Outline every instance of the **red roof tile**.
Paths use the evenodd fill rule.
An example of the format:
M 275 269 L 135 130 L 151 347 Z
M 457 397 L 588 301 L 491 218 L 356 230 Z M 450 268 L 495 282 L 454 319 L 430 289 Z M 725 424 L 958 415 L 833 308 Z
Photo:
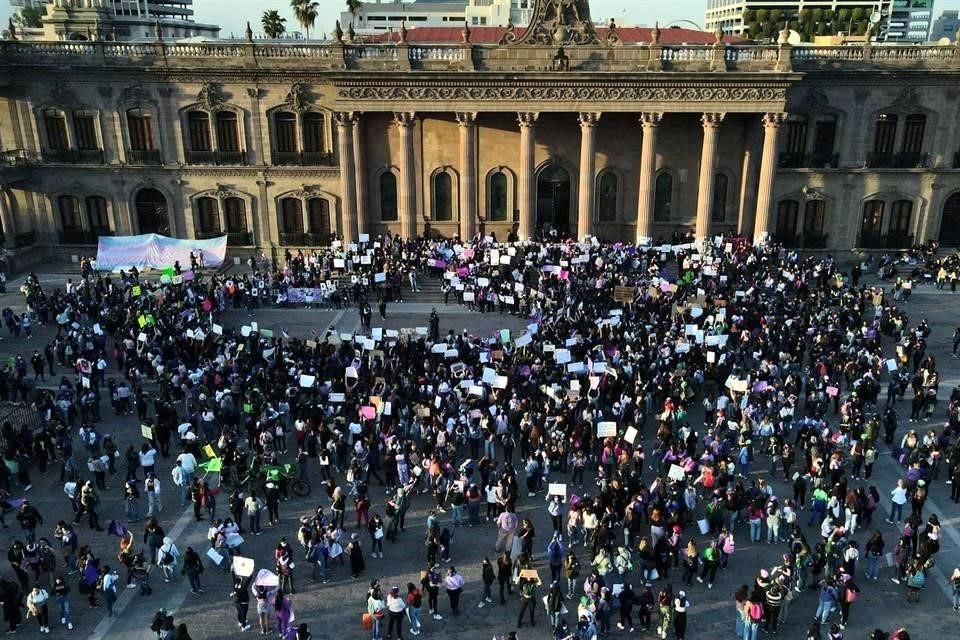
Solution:
M 412 44 L 445 44 L 461 42 L 463 26 L 456 27 L 421 27 L 409 28 L 407 32 L 407 41 Z M 711 44 L 715 42 L 715 34 L 684 28 L 661 28 L 660 44 Z M 473 44 L 497 44 L 508 29 L 504 27 L 470 27 L 470 39 Z M 650 27 L 618 27 L 617 32 L 623 42 L 628 44 L 649 43 L 652 39 Z M 400 36 L 397 32 L 363 36 L 366 42 L 397 42 Z M 743 42 L 743 39 L 735 36 L 724 36 L 724 42 L 731 43 Z M 606 37 L 608 29 L 600 26 L 596 31 L 602 40 Z M 524 29 L 519 27 L 516 31 L 518 36 L 522 35 Z

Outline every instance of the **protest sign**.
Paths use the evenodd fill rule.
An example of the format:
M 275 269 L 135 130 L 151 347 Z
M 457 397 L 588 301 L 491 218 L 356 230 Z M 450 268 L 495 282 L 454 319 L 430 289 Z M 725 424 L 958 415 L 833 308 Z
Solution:
M 559 496 L 566 500 L 567 494 L 567 485 L 563 483 L 549 483 L 548 488 L 548 496 Z
M 604 421 L 597 424 L 597 436 L 602 438 L 605 437 L 611 437 L 616 436 L 617 428 L 617 423 L 613 421 Z

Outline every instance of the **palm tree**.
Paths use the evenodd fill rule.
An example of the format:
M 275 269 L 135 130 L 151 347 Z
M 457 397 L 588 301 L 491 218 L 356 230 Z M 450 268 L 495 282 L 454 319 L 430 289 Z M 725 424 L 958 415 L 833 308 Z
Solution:
M 309 0 L 291 0 L 291 7 L 295 17 L 298 22 L 306 31 L 307 39 L 309 39 L 309 29 L 314 26 L 317 16 L 317 12 L 318 2 Z
M 274 39 L 278 38 L 284 34 L 286 30 L 284 24 L 287 20 L 280 15 L 277 10 L 270 10 L 264 12 L 261 19 L 261 24 L 264 31 L 268 37 Z
M 362 5 L 362 0 L 346 0 L 346 4 L 349 12 L 355 17 L 356 17 Z

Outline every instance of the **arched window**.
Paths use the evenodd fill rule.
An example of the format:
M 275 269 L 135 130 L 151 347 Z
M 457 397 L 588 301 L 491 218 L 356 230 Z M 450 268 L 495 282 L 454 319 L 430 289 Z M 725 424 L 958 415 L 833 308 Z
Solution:
M 331 231 L 330 218 L 330 209 L 328 200 L 320 197 L 316 197 L 308 199 L 308 212 L 309 232 L 323 236 L 329 236 Z
M 597 205 L 597 220 L 603 222 L 616 221 L 617 213 L 618 177 L 613 171 L 605 171 L 600 176 L 597 183 L 597 193 L 596 197 Z
M 498 171 L 491 175 L 489 181 L 489 221 L 507 221 L 508 183 L 506 174 L 502 171 Z
M 448 221 L 452 220 L 453 203 L 452 202 L 452 180 L 449 172 L 443 171 L 435 175 L 433 181 L 433 219 L 436 221 Z
M 878 115 L 875 124 L 874 153 L 881 154 L 889 154 L 894 152 L 898 119 L 898 115 L 885 113 Z
M 231 111 L 221 111 L 216 114 L 216 126 L 218 150 L 222 152 L 236 152 L 240 151 L 239 130 L 237 114 Z
M 218 201 L 214 198 L 210 197 L 201 197 L 196 200 L 197 226 L 197 232 L 204 235 L 211 235 L 220 233 L 220 222 Z
M 778 211 L 775 230 L 775 236 L 779 242 L 788 242 L 795 237 L 796 233 L 799 204 L 798 200 L 789 199 L 778 202 Z
M 913 203 L 908 200 L 898 200 L 892 203 L 888 235 L 896 236 L 901 238 L 910 234 L 911 222 Z
M 106 199 L 100 196 L 89 196 L 85 200 L 87 215 L 90 229 L 93 234 L 98 235 L 109 235 L 111 232 Z
M 885 204 L 882 200 L 874 199 L 864 203 L 861 226 L 861 235 L 860 242 L 861 246 L 879 246 L 883 223 Z
M 210 124 L 208 113 L 201 111 L 192 111 L 187 114 L 189 150 L 195 152 L 211 150 Z
M 398 220 L 398 214 L 397 183 L 396 176 L 392 173 L 387 171 L 382 173 L 379 180 L 380 194 L 380 217 L 382 221 L 394 221 Z
M 663 221 L 669 221 L 671 217 L 673 190 L 673 176 L 667 172 L 663 172 L 656 177 L 655 187 L 654 210 L 654 221 L 658 222 Z
M 826 202 L 822 200 L 807 200 L 805 207 L 803 230 L 804 236 L 822 236 L 824 232 Z
M 907 154 L 918 154 L 922 153 L 926 120 L 925 114 L 910 114 L 905 119 L 905 127 L 902 151 Z
M 82 232 L 83 227 L 81 211 L 79 201 L 76 197 L 68 195 L 59 196 L 58 203 L 60 214 L 61 228 L 66 232 Z
M 154 146 L 152 126 L 152 117 L 150 113 L 139 108 L 131 109 L 126 112 L 129 142 L 131 151 L 147 151 L 154 150 Z
M 245 202 L 242 198 L 236 197 L 229 197 L 224 200 L 224 209 L 226 229 L 227 233 L 239 233 L 247 231 L 247 222 L 246 217 Z
M 711 211 L 711 220 L 714 222 L 724 222 L 726 218 L 728 180 L 725 174 L 719 173 L 714 176 Z
M 163 235 L 170 235 L 170 222 L 166 197 L 155 188 L 143 188 L 138 191 L 135 200 L 135 206 L 140 234 L 155 233 Z
M 313 112 L 308 112 L 302 115 L 303 123 L 304 151 L 310 153 L 324 153 L 326 150 L 325 137 L 325 119 L 323 113 Z
M 280 111 L 274 114 L 274 122 L 276 145 L 276 151 L 279 153 L 295 153 L 298 151 L 296 131 L 296 115 L 293 113 Z
M 302 204 L 299 198 L 288 197 L 281 200 L 280 205 L 280 232 L 289 234 L 298 233 L 303 233 L 303 219 Z
M 43 114 L 44 120 L 44 124 L 47 140 L 47 146 L 49 150 L 58 151 L 63 151 L 69 149 L 69 143 L 66 125 L 66 120 L 63 113 L 56 109 L 51 108 L 45 110 Z

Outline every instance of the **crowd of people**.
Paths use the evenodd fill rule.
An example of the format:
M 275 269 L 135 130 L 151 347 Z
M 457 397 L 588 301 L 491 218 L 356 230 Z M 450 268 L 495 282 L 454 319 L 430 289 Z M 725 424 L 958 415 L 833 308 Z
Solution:
M 848 277 L 830 256 L 802 257 L 775 245 L 755 246 L 738 236 L 647 247 L 589 241 L 498 243 L 482 235 L 466 244 L 448 240 L 403 240 L 387 235 L 363 244 L 250 260 L 244 273 L 165 278 L 163 283 L 134 269 L 106 276 L 83 264 L 82 277 L 52 291 L 31 274 L 22 288 L 28 311 L 6 325 L 11 336 L 35 324 L 56 326 L 56 337 L 0 373 L 0 398 L 35 402 L 41 427 L 4 423 L 0 497 L 21 525 L 22 536 L 7 553 L 16 578 L 1 581 L 4 619 L 16 631 L 24 608 L 49 633 L 52 597 L 68 630 L 72 587 L 111 614 L 122 584 L 149 597 L 151 566 L 169 583 L 185 573 L 192 594 L 202 594 L 204 569 L 211 563 L 229 568 L 237 627 L 247 631 L 252 598 L 260 633 L 305 640 L 311 632 L 293 613 L 303 562 L 313 582 L 366 578 L 368 558 L 384 559 L 385 544 L 422 529 L 406 519 L 410 508 L 426 509 L 421 570 L 403 586 L 371 580 L 361 620 L 374 640 L 426 633 L 430 620 L 517 600 L 517 628 L 536 625 L 540 606 L 556 640 L 591 640 L 618 631 L 650 631 L 684 640 L 701 592 L 713 589 L 721 570 L 755 578 L 735 591 L 735 633 L 743 640 L 756 640 L 760 627 L 775 635 L 806 588 L 819 594 L 809 638 L 841 640 L 859 593 L 888 565 L 910 599 L 919 598 L 939 549 L 941 522 L 924 504 L 938 482 L 951 481 L 953 502 L 960 498 L 960 391 L 941 402 L 936 357 L 927 350 L 931 328 L 882 288 Z M 428 329 L 384 330 L 363 322 L 357 336 L 326 327 L 307 337 L 221 320 L 228 310 L 321 303 L 365 308 L 369 298 L 400 300 L 426 277 L 442 281 L 442 303 L 524 317 L 525 330 L 483 335 L 451 329 L 443 335 L 435 314 Z M 43 513 L 13 494 L 31 489 L 29 472 L 57 463 L 73 513 Z M 209 549 L 179 548 L 163 527 L 173 505 L 192 505 L 194 518 L 208 523 Z M 243 537 L 262 535 L 262 511 L 277 542 L 269 569 L 252 570 L 243 554 Z M 297 515 L 298 530 L 279 531 L 284 503 L 313 478 L 322 488 L 314 509 Z M 737 556 L 736 545 L 747 538 L 781 547 L 782 562 L 760 567 Z M 79 534 L 84 516 L 90 529 L 119 537 L 118 565 L 95 555 Z M 873 484 L 882 437 L 903 472 L 895 487 Z M 118 446 L 102 427 L 123 415 L 137 416 L 143 439 Z M 454 544 L 479 552 L 476 586 L 452 564 Z M 186 627 L 161 611 L 150 626 L 164 639 L 189 637 Z M 101 513 L 100 496 L 109 490 L 122 493 L 124 513 Z M 497 532 L 462 544 L 456 530 L 481 525 Z M 909 640 L 905 627 L 878 633 L 892 640 Z M 912 392 L 910 418 L 900 416 L 900 399 Z M 956 610 L 960 604 L 960 570 L 952 575 Z M 943 427 L 910 425 L 945 414 Z M 125 480 L 111 490 L 105 483 L 120 472 Z M 876 510 L 887 504 L 893 529 Z

